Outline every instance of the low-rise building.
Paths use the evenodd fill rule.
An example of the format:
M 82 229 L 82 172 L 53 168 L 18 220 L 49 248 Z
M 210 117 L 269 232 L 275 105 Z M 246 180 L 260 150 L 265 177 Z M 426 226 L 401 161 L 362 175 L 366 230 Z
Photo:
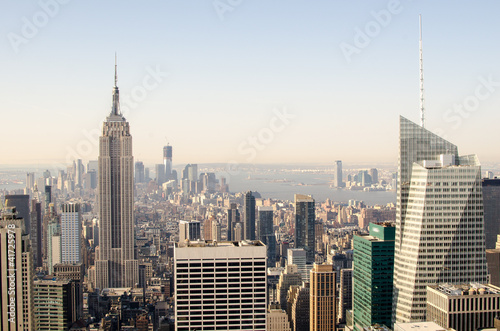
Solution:
M 490 328 L 494 326 L 494 318 L 500 314 L 500 288 L 490 284 L 486 285 L 473 283 L 474 284 L 456 285 L 450 285 L 446 284 L 427 286 L 427 319 L 435 322 L 445 328 L 452 328 L 458 331 L 462 331 L 475 330 L 483 328 Z

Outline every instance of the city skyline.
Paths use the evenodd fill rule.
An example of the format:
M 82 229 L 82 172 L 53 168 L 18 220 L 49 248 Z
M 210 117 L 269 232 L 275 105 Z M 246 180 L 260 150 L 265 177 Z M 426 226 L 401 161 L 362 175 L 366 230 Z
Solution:
M 322 2 L 313 6 L 296 1 L 271 4 L 237 3 L 223 11 L 210 2 L 199 6 L 192 3 L 168 4 L 148 7 L 120 2 L 120 15 L 109 15 L 117 9 L 116 3 L 100 4 L 99 14 L 83 4 L 53 0 L 54 7 L 41 6 L 41 2 L 6 4 L 2 12 L 4 61 L 8 64 L 1 81 L 6 123 L 14 123 L 21 112 L 31 120 L 23 122 L 24 132 L 15 145 L 3 145 L 2 152 L 11 156 L 4 164 L 65 163 L 69 159 L 97 159 L 100 126 L 108 105 L 111 67 L 114 51 L 118 52 L 120 79 L 127 110 L 124 114 L 133 125 L 135 159 L 152 165 L 162 161 L 162 148 L 168 143 L 175 148 L 174 164 L 199 163 L 296 163 L 300 162 L 331 163 L 335 160 L 379 162 L 396 159 L 396 133 L 384 129 L 395 124 L 399 113 L 415 121 L 419 120 L 418 14 L 422 13 L 425 90 L 426 128 L 459 144 L 464 153 L 476 153 L 482 162 L 499 162 L 499 156 L 488 146 L 498 139 L 492 123 L 498 118 L 500 71 L 496 62 L 500 48 L 492 42 L 499 30 L 493 14 L 498 4 L 491 2 L 481 7 L 462 2 L 427 4 L 404 1 L 375 1 L 358 4 Z M 472 137 L 462 134 L 479 128 L 483 134 Z M 5 127 L 5 135 L 15 135 L 16 126 Z M 80 29 L 91 18 L 94 25 Z M 256 137 L 259 144 L 254 146 L 250 137 Z

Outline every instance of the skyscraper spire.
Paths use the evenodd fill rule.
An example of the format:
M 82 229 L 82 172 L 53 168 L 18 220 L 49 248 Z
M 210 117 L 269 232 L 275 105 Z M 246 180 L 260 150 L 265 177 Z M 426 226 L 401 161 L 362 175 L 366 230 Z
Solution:
M 115 74 L 113 92 L 113 102 L 112 107 L 111 116 L 121 116 L 119 108 L 119 90 L 117 86 L 117 61 L 116 52 L 115 54 Z
M 421 13 L 419 16 L 419 29 L 420 33 L 419 44 L 419 55 L 420 59 L 419 63 L 420 69 L 420 100 L 421 122 L 421 126 L 424 127 L 425 125 L 425 120 L 424 99 L 424 86 L 423 65 L 423 61 L 422 40 L 422 22 Z
M 115 51 L 115 77 L 114 84 L 115 82 L 114 86 L 117 87 L 117 56 Z

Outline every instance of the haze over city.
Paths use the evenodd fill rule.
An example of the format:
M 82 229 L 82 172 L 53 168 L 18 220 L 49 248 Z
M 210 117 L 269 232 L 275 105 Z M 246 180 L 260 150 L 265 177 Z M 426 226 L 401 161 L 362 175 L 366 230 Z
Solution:
M 114 53 L 118 54 L 118 85 L 121 89 L 123 113 L 132 126 L 135 159 L 154 164 L 161 156 L 161 148 L 168 142 L 175 147 L 174 163 L 198 162 L 279 163 L 329 163 L 338 158 L 351 162 L 396 162 L 398 114 L 403 115 L 415 121 L 419 120 L 418 14 L 422 14 L 425 88 L 426 127 L 460 146 L 462 154 L 477 153 L 482 162 L 500 162 L 497 151 L 491 146 L 499 140 L 494 125 L 499 120 L 498 106 L 500 102 L 499 38 L 498 3 L 491 1 L 478 4 L 462 1 L 431 3 L 416 1 L 320 1 L 313 4 L 302 1 L 257 2 L 241 1 L 196 1 L 140 3 L 129 1 L 96 2 L 62 1 L 58 7 L 45 10 L 41 2 L 8 2 L 1 4 L 2 36 L 0 43 L 3 65 L 0 92 L 3 108 L 3 137 L 15 137 L 16 144 L 2 144 L 3 164 L 45 164 L 56 162 L 63 164 L 76 158 L 95 159 L 98 153 L 97 144 L 101 124 L 111 105 L 110 92 L 113 85 Z

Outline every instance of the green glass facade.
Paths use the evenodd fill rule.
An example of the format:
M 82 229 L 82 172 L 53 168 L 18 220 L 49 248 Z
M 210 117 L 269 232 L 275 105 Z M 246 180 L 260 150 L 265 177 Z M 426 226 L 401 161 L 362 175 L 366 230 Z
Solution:
M 393 281 L 394 265 L 395 229 L 394 224 L 387 223 L 379 224 L 370 223 L 369 228 L 369 235 L 358 235 L 354 236 L 353 287 L 353 325 L 355 330 L 362 331 L 363 327 L 370 326 L 376 323 L 391 326 Z

